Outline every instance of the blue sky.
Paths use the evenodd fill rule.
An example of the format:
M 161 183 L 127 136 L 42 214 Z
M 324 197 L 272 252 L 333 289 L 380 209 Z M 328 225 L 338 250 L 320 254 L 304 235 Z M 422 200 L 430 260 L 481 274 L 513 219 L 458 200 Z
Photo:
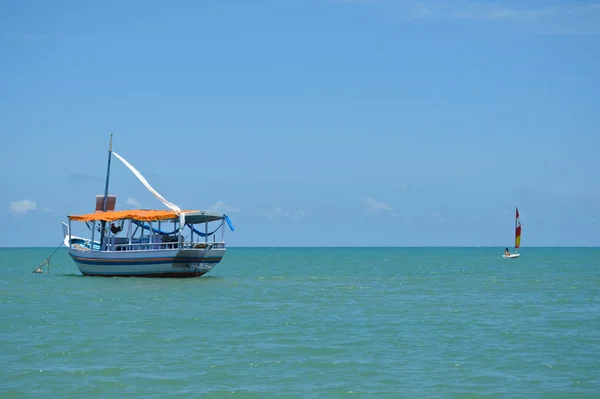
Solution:
M 522 246 L 600 245 L 600 1 L 467 1 L 353 0 L 219 1 L 48 1 L 4 0 L 0 9 L 0 128 L 2 136 L 0 211 L 2 246 L 53 246 L 61 242 L 60 222 L 69 214 L 93 211 L 95 194 L 103 194 L 109 133 L 114 132 L 114 149 L 140 170 L 163 196 L 182 207 L 228 211 L 237 230 L 226 235 L 231 246 L 279 246 L 414 245 L 509 246 L 513 244 L 514 207 L 519 206 L 523 228 Z M 163 208 L 121 163 L 113 157 L 110 193 L 118 195 L 117 208 Z

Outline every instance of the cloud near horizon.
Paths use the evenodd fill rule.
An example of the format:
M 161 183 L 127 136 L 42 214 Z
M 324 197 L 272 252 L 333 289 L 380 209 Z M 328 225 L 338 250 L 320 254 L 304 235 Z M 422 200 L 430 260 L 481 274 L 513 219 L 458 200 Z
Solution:
M 39 211 L 49 213 L 56 213 L 52 209 L 45 207 L 39 209 L 36 203 L 37 202 L 27 199 L 17 201 L 11 201 L 9 204 L 9 212 L 13 214 L 20 214 L 32 211 Z
M 228 213 L 228 212 L 232 213 L 236 213 L 240 212 L 240 208 L 225 203 L 225 202 L 221 201 L 217 201 L 216 203 L 212 205 L 209 209 L 220 212 Z
M 90 183 L 99 184 L 103 182 L 104 180 L 101 176 L 89 175 L 88 174 L 71 172 L 72 173 L 69 173 L 67 177 L 70 182 L 79 184 L 84 183 Z
M 445 217 L 440 213 L 438 212 L 434 212 L 436 213 L 431 214 L 431 217 L 435 218 L 433 219 L 439 222 L 443 222 L 445 221 Z
M 137 208 L 141 208 L 141 203 L 134 198 L 130 197 L 127 200 L 127 204 L 130 205 L 131 205 Z
M 9 211 L 12 213 L 27 213 L 25 212 L 36 210 L 37 206 L 35 201 L 30 200 L 26 199 L 22 199 L 24 200 L 10 202 L 9 207 Z
M 365 207 L 366 205 L 367 210 L 374 211 L 381 211 L 394 212 L 394 209 L 386 204 L 385 202 L 381 201 L 378 200 L 372 197 L 369 197 L 364 200 Z
M 265 212 L 257 212 L 258 215 L 266 217 L 270 219 L 284 218 L 288 218 L 294 220 L 299 220 L 303 218 L 309 214 L 306 211 L 299 209 L 292 211 L 286 209 L 280 206 L 277 206 L 269 211 Z

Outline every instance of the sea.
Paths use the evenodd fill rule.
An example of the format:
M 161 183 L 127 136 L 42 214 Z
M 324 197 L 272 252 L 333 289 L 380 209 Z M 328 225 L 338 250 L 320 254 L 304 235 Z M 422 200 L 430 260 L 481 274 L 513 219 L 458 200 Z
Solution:
M 63 247 L 51 258 L 50 269 L 39 275 L 31 273 L 54 248 L 0 248 L 0 376 L 0 398 L 476 398 L 600 398 L 600 248 L 520 248 L 520 259 L 502 259 L 503 248 L 229 248 L 222 262 L 204 277 L 185 279 L 83 277 Z

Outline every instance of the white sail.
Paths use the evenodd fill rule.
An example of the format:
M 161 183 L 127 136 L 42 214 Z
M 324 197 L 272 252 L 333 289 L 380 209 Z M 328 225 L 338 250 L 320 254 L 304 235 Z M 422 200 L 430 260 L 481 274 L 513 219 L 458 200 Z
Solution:
M 138 170 L 122 157 L 117 153 L 113 151 L 112 153 L 131 170 L 134 174 L 149 191 L 167 207 L 175 212 L 175 213 L 180 214 L 182 210 L 178 206 L 168 201 L 157 192 L 148 182 L 141 174 Z

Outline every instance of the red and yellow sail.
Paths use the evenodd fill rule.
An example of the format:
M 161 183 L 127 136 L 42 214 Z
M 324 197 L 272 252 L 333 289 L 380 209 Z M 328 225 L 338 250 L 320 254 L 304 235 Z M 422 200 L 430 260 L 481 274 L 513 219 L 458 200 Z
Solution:
M 516 208 L 516 212 L 515 229 L 515 248 L 519 248 L 520 247 L 521 235 L 521 225 L 518 208 Z

